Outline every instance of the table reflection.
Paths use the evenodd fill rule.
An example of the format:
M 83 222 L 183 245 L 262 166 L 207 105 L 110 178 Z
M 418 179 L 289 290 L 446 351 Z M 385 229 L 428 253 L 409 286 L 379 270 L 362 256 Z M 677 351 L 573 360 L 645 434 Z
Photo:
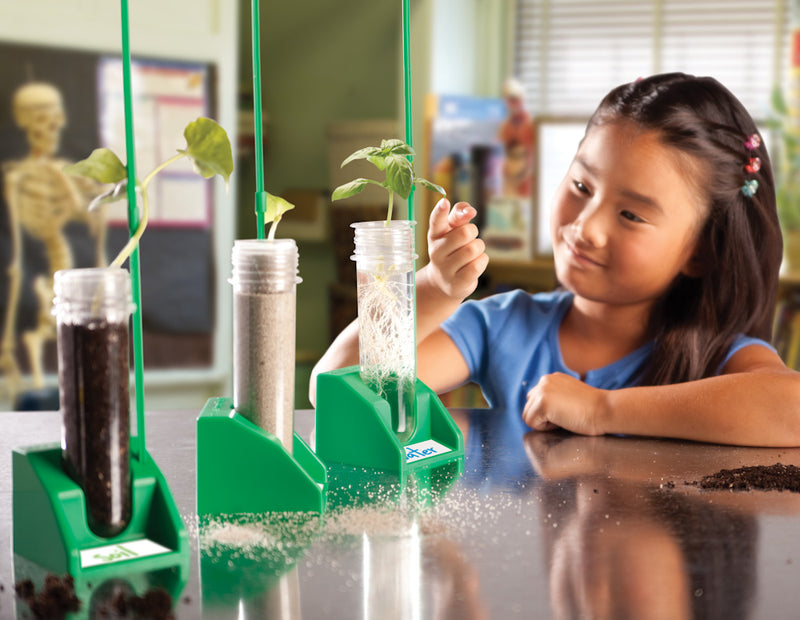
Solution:
M 758 515 L 764 508 L 764 492 L 745 493 L 697 491 L 696 480 L 721 468 L 774 463 L 787 456 L 786 450 L 746 449 L 668 441 L 611 437 L 581 437 L 562 433 L 528 433 L 523 441 L 533 467 L 542 477 L 540 491 L 546 516 L 544 527 L 552 609 L 555 618 L 750 618 L 757 584 Z M 797 494 L 771 494 L 772 508 L 795 514 L 800 511 Z

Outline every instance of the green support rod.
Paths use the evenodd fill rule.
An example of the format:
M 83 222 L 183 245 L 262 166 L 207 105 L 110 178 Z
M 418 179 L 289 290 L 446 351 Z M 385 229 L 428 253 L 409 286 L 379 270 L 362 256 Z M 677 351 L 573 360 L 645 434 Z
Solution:
M 404 114 L 405 140 L 407 144 L 413 148 L 413 135 L 411 89 L 410 68 L 410 15 L 409 0 L 402 0 L 402 20 L 404 95 Z M 417 320 L 416 291 L 416 281 L 415 270 L 412 270 L 412 302 L 413 306 L 414 334 L 416 334 Z M 407 203 L 407 219 L 413 222 L 415 218 L 414 199 L 414 186 L 412 186 Z M 415 253 L 415 238 L 412 236 L 412 253 Z M 417 366 L 415 349 L 415 376 Z
M 252 55 L 254 126 L 256 182 L 255 208 L 257 223 L 257 238 L 262 240 L 265 236 L 266 193 L 264 189 L 263 152 L 263 137 L 262 108 L 260 45 L 260 21 L 259 0 L 252 0 Z
M 145 406 L 144 401 L 144 381 L 142 347 L 142 314 L 139 250 L 137 246 L 130 256 L 129 265 L 132 283 L 132 297 L 135 307 L 132 317 L 132 341 L 134 353 L 135 400 L 137 425 L 137 433 L 133 440 L 132 452 L 140 460 L 146 459 L 144 423 Z M 137 205 L 136 188 L 135 150 L 131 82 L 131 61 L 129 37 L 129 13 L 127 0 L 121 0 L 122 44 L 123 77 L 124 100 L 128 183 L 127 186 L 129 234 L 133 235 L 138 227 L 140 219 L 139 211 Z
M 403 46 L 404 88 L 404 113 L 405 135 L 405 142 L 413 148 L 413 133 L 410 68 L 411 64 L 410 57 L 410 17 L 409 0 L 402 0 L 402 24 Z M 413 221 L 415 216 L 414 211 L 414 188 L 413 185 L 407 202 L 408 212 L 407 219 Z

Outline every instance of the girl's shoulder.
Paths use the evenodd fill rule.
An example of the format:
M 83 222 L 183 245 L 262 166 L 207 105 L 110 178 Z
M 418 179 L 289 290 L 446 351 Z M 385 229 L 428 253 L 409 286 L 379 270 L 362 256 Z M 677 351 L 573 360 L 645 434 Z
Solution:
M 528 331 L 548 330 L 550 326 L 559 324 L 572 302 L 573 294 L 562 290 L 532 294 L 524 290 L 517 289 L 495 294 L 481 299 L 467 302 L 448 321 L 460 319 L 466 315 L 474 316 L 495 331 L 500 331 L 520 329 Z
M 752 345 L 756 345 L 763 346 L 774 352 L 777 352 L 774 346 L 768 342 L 762 339 L 742 334 L 738 334 L 735 338 L 722 361 L 717 368 L 717 375 L 721 372 L 723 368 L 735 353 L 745 347 Z
M 499 309 L 507 310 L 512 308 L 545 315 L 552 314 L 561 314 L 571 305 L 573 297 L 571 292 L 564 290 L 557 290 L 546 292 L 532 293 L 519 289 L 495 294 L 484 298 L 475 302 Z

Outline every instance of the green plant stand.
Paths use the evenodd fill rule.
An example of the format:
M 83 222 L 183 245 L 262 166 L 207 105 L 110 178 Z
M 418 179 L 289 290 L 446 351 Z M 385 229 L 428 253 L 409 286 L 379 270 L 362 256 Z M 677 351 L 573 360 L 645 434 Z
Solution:
M 76 578 L 114 574 L 118 572 L 149 571 L 177 567 L 180 573 L 188 575 L 190 554 L 187 532 L 162 473 L 146 452 L 131 458 L 132 512 L 130 524 L 121 534 L 110 538 L 99 537 L 88 528 L 85 496 L 82 489 L 63 469 L 59 444 L 14 449 L 12 456 L 14 553 L 53 572 L 68 573 Z
M 321 374 L 317 378 L 316 401 L 316 453 L 325 463 L 340 463 L 387 471 L 398 475 L 403 483 L 410 471 L 435 467 L 452 460 L 463 460 L 464 452 L 463 436 L 450 415 L 435 393 L 418 379 L 415 386 L 416 408 L 416 425 L 414 433 L 408 441 L 402 443 L 392 430 L 390 405 L 362 382 L 358 365 Z
M 325 467 L 299 435 L 295 433 L 292 453 L 288 452 L 277 437 L 265 431 L 236 412 L 231 398 L 212 398 L 207 403 L 197 420 L 197 510 L 199 515 L 275 512 L 323 512 L 326 504 L 327 474 Z

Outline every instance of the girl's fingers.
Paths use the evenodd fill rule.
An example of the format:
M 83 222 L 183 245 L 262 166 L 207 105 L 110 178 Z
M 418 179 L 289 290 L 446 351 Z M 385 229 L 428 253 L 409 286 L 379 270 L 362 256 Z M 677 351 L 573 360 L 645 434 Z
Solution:
M 428 234 L 430 239 L 434 240 L 442 237 L 448 233 L 452 228 L 449 221 L 450 202 L 445 198 L 441 198 L 432 211 L 430 217 Z
M 466 202 L 458 202 L 448 215 L 448 222 L 451 229 L 466 224 L 477 215 L 476 209 Z

